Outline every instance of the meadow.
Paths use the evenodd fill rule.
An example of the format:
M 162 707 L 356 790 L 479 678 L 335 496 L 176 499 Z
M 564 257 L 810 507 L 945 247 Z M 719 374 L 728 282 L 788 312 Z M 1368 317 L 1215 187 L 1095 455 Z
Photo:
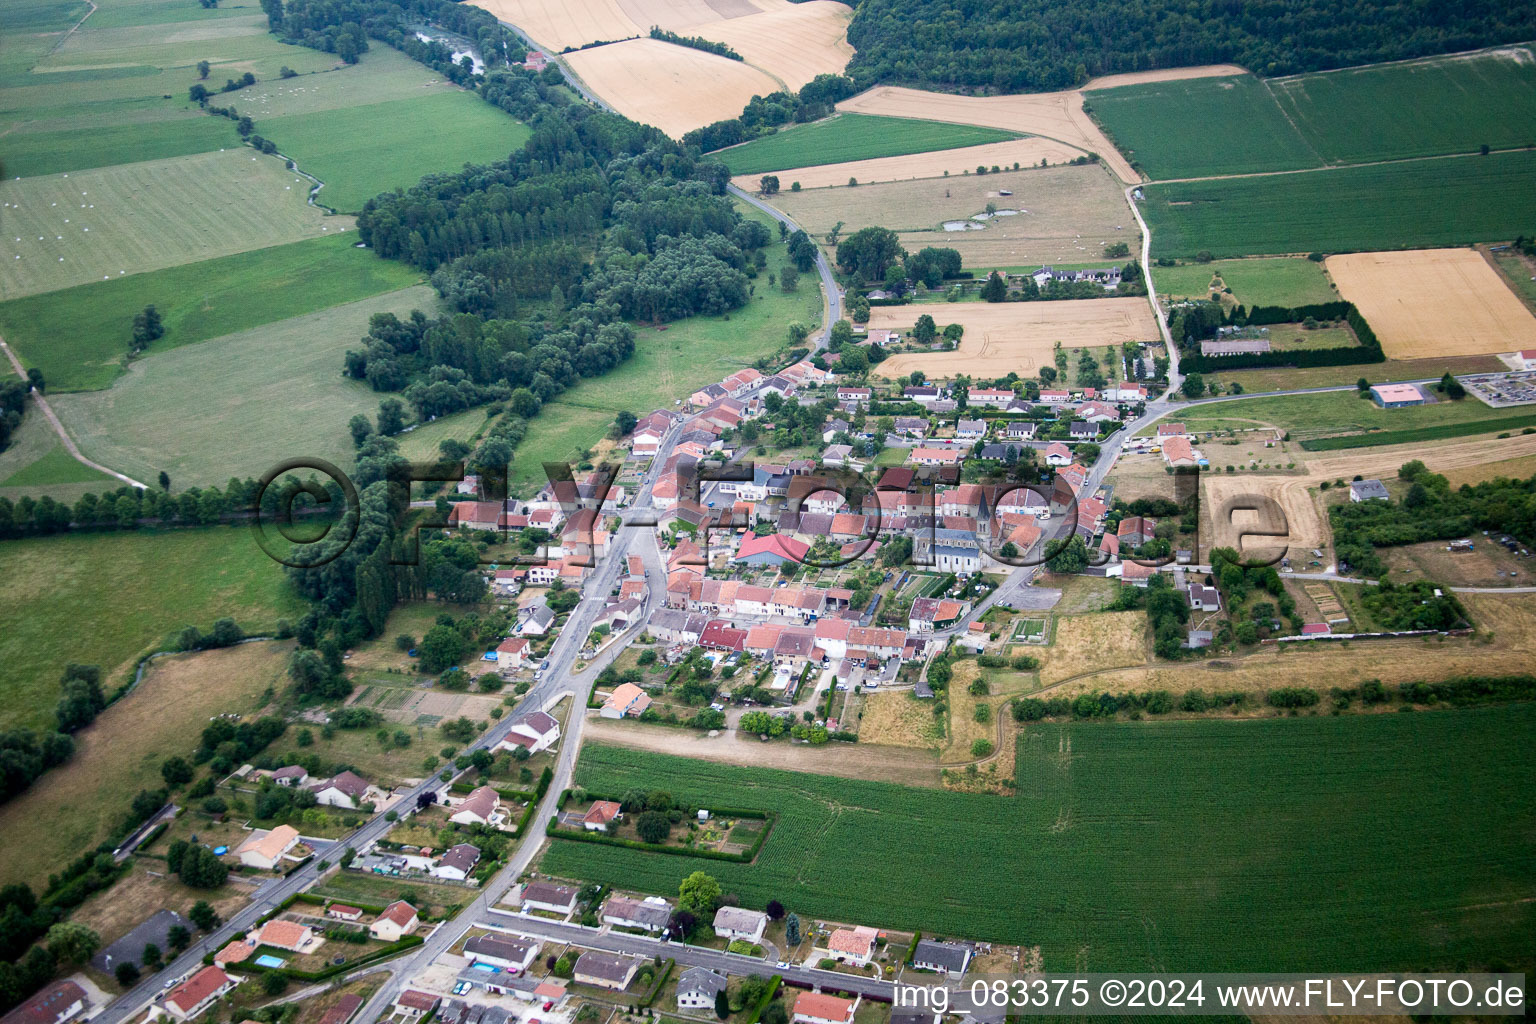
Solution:
M 344 468 L 351 463 L 353 447 L 345 424 L 354 413 L 374 414 L 383 396 L 341 374 L 344 351 L 357 346 L 372 313 L 389 311 L 404 316 L 414 309 L 435 313 L 437 295 L 425 285 L 390 292 L 158 354 L 131 364 L 129 371 L 108 390 L 58 396 L 53 403 L 56 411 L 89 457 L 140 479 L 154 479 L 161 470 L 168 472 L 174 488 L 221 483 L 232 475 L 258 477 L 281 459 L 305 456 L 320 457 Z
M 0 545 L 0 572 L 9 582 L 0 594 L 0 618 L 8 624 L 0 638 L 0 655 L 7 667 L 7 683 L 0 706 L 0 728 L 39 727 L 51 722 L 62 668 L 70 661 L 101 665 L 108 691 L 130 678 L 134 663 L 141 654 L 161 648 L 170 636 L 189 623 L 207 629 L 218 617 L 233 616 L 249 633 L 270 629 L 279 617 L 302 615 L 303 605 L 287 588 L 282 568 L 265 556 L 245 528 L 215 528 L 183 531 L 85 534 L 7 541 Z
M 1171 418 L 1201 429 L 1208 429 L 1207 424 L 1239 418 L 1273 425 L 1289 431 L 1314 434 L 1380 430 L 1405 430 L 1494 421 L 1513 421 L 1530 414 L 1530 409 L 1517 406 L 1494 410 L 1471 396 L 1458 401 L 1442 400 L 1429 405 L 1383 410 L 1353 390 L 1329 392 L 1244 399 L 1201 404 L 1172 414 Z M 1365 367 L 1366 376 L 1371 376 L 1371 367 Z
M 505 159 L 531 136 L 531 130 L 467 91 L 437 91 L 415 98 L 259 119 L 255 130 L 278 145 L 280 152 L 295 160 L 300 168 L 326 182 L 316 200 L 341 212 L 357 212 L 374 194 L 413 184 L 427 173 L 456 170 L 465 163 L 487 163 Z
M 1263 720 L 1030 726 L 1018 742 L 1018 796 L 1001 799 L 694 761 L 594 745 L 584 750 L 575 781 L 603 793 L 661 785 L 680 800 L 775 809 L 782 817 L 755 864 L 702 863 L 591 844 L 554 842 L 541 863 L 545 872 L 668 894 L 695 867 L 707 871 L 751 908 L 776 898 L 802 916 L 1041 946 L 1047 970 L 1264 970 L 1424 968 L 1531 958 L 1536 931 L 1533 769 L 1522 739 L 1536 723 L 1536 707 L 1517 706 L 1456 712 Z M 900 857 L 868 857 L 869 850 L 901 850 Z
M 1289 307 L 1335 301 L 1339 298 L 1320 263 L 1300 258 L 1268 258 L 1264 259 L 1222 260 L 1206 263 L 1186 263 L 1173 267 L 1153 267 L 1153 278 L 1159 295 L 1168 298 L 1208 298 L 1213 277 L 1219 276 L 1225 287 L 1231 289 L 1235 301 L 1251 308 L 1257 304 Z
M 1478 53 L 1377 65 L 1269 80 L 1269 89 L 1287 117 L 1321 156 L 1331 162 L 1351 162 L 1476 151 L 1484 143 L 1494 149 L 1522 147 L 1536 142 L 1536 55 L 1529 46 L 1511 46 Z
M 882 157 L 896 156 L 988 144 L 1021 137 L 1018 133 L 994 128 L 873 115 L 843 113 L 820 121 L 780 130 L 774 134 L 717 152 L 715 156 L 737 175 Z
M 721 316 L 691 318 L 668 325 L 664 331 L 638 324 L 635 354 L 606 375 L 581 382 L 559 396 L 528 423 L 528 433 L 516 451 L 509 483 L 518 494 L 530 494 L 546 481 L 543 462 L 575 462 L 578 454 L 601 441 L 621 408 L 642 416 L 659 407 L 672 408 L 674 401 L 788 345 L 787 324 L 797 321 L 815 329 L 821 322 L 823 303 L 818 280 L 813 274 L 802 274 L 796 292 L 786 293 L 768 282 L 767 273 L 760 273 L 753 283 L 754 295 L 743 308 Z M 776 244 L 768 247 L 767 271 L 777 275 L 788 261 L 786 248 Z M 743 216 L 768 224 L 768 216 L 738 202 Z
M 1263 80 L 1250 75 L 1228 77 L 1164 81 L 1086 93 L 1086 103 L 1093 116 L 1128 157 L 1154 180 L 1318 167 L 1323 162 L 1281 111 Z
M 0 806 L 0 830 L 9 838 L 7 855 L 0 864 L 0 882 L 27 881 L 38 889 L 59 866 L 114 834 L 134 792 L 163 787 L 159 765 L 172 754 L 191 755 L 198 734 L 213 715 L 233 711 L 249 717 L 264 706 L 269 689 L 279 690 L 286 685 L 289 642 L 263 642 L 221 650 L 156 659 L 137 688 L 102 713 L 94 724 L 75 735 L 77 749 L 70 762 L 45 774 L 28 791 Z M 246 533 L 234 531 L 254 550 Z M 281 573 L 268 561 L 273 576 Z
M 1536 172 L 1536 150 L 1477 157 L 1435 159 L 1287 174 L 1147 186 L 1143 213 L 1151 229 L 1153 256 L 1192 257 L 1203 250 L 1221 256 L 1436 247 L 1512 238 L 1536 221 L 1536 192 L 1529 187 Z
M 342 233 L 89 284 L 0 303 L 0 332 L 28 366 L 41 368 L 51 393 L 106 388 L 121 374 L 133 316 L 147 304 L 157 305 L 167 332 L 144 351 L 150 355 L 412 285 L 420 280 L 419 274 L 403 264 L 378 258 L 372 251 L 356 248 L 356 235 Z
M 0 237 L 0 300 L 124 276 L 349 230 L 352 222 L 305 204 L 309 183 L 286 169 L 282 160 L 241 148 L 0 183 L 0 200 L 5 201 L 5 234 Z

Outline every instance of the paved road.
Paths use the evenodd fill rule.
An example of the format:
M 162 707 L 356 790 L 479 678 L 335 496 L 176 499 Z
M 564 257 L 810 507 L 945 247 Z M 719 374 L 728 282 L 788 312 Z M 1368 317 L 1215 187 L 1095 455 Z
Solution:
M 823 325 L 820 335 L 813 340 L 812 352 L 820 351 L 828 345 L 831 325 L 841 318 L 842 298 L 824 251 L 820 245 L 816 245 L 816 265 L 825 299 Z M 734 185 L 729 185 L 728 192 L 771 217 L 777 222 L 784 225 L 791 233 L 801 228 L 785 214 L 758 199 Z
M 633 934 L 588 928 L 579 925 L 502 911 L 494 911 L 476 920 L 472 926 L 536 937 L 549 941 L 571 943 L 612 952 L 635 954 L 648 958 L 654 957 L 673 958 L 679 965 L 703 967 L 735 975 L 782 976 L 786 982 L 803 987 L 824 986 L 890 1001 L 895 987 L 894 983 L 873 978 L 796 965 L 783 969 L 767 960 Z

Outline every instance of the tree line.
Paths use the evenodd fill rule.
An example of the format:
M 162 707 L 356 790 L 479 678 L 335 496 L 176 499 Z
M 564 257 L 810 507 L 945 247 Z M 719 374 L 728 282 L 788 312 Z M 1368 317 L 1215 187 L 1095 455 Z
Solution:
M 847 36 L 856 52 L 846 71 L 861 89 L 884 81 L 983 92 L 1023 92 L 1073 88 L 1098 75 L 1233 62 L 1259 74 L 1272 76 L 1432 55 L 1530 39 L 1536 32 L 1536 9 L 1481 0 L 1444 9 L 1384 0 L 1344 5 L 1308 0 L 1237 6 L 1218 0 L 1047 0 L 1043 3 L 976 3 L 971 0 L 858 0 Z
M 699 36 L 685 36 L 653 25 L 649 31 L 650 38 L 682 46 L 696 49 L 737 61 L 744 61 L 744 57 L 728 44 Z
M 682 138 L 684 145 L 708 152 L 773 133 L 781 126 L 818 120 L 832 114 L 836 103 L 855 94 L 859 89 L 852 79 L 841 75 L 821 74 L 795 92 L 780 91 L 764 96 L 753 96 L 739 117 L 721 120 L 686 133 Z

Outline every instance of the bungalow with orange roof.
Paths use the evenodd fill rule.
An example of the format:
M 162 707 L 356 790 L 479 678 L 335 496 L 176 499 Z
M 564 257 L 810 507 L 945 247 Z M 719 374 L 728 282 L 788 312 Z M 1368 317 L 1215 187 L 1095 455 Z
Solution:
M 183 1021 L 192 1019 L 238 985 L 239 980 L 227 974 L 219 966 L 206 966 L 172 989 L 165 998 L 164 1007 L 175 1018 Z
M 651 706 L 652 700 L 641 688 L 632 683 L 626 682 L 616 687 L 600 708 L 600 716 L 605 718 L 620 719 L 626 716 L 638 717 Z
M 912 464 L 920 466 L 958 466 L 962 460 L 964 454 L 962 449 L 918 447 L 911 450 L 908 459 Z
M 284 823 L 269 831 L 254 831 L 234 852 L 243 865 L 264 870 L 272 870 L 294 846 L 298 844 L 300 838 L 298 830 Z
M 877 929 L 865 926 L 850 928 L 837 928 L 830 932 L 824 951 L 829 958 L 861 967 L 867 965 L 875 955 L 878 936 Z
M 793 1005 L 792 1020 L 795 1024 L 852 1024 L 854 1017 L 855 1001 L 820 992 L 802 991 L 796 998 Z
M 403 900 L 397 900 L 387 906 L 369 926 L 370 935 L 377 940 L 392 943 L 409 934 L 416 928 L 419 922 L 419 916 L 415 907 Z
M 1071 464 L 1073 456 L 1070 448 L 1065 444 L 1059 441 L 1053 441 L 1046 447 L 1044 456 L 1046 465 L 1054 467 L 1063 467 Z

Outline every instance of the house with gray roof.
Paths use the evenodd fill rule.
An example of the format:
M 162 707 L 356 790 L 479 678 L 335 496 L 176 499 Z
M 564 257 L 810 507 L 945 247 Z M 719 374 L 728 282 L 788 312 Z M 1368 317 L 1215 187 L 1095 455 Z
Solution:
M 917 943 L 913 953 L 913 965 L 920 969 L 930 970 L 958 976 L 964 973 L 974 952 L 971 946 L 959 943 L 952 943 L 927 939 L 923 939 Z
M 680 1010 L 714 1010 L 716 995 L 726 989 L 728 980 L 725 976 L 701 967 L 695 967 L 686 971 L 679 977 L 676 991 L 677 1005 Z

